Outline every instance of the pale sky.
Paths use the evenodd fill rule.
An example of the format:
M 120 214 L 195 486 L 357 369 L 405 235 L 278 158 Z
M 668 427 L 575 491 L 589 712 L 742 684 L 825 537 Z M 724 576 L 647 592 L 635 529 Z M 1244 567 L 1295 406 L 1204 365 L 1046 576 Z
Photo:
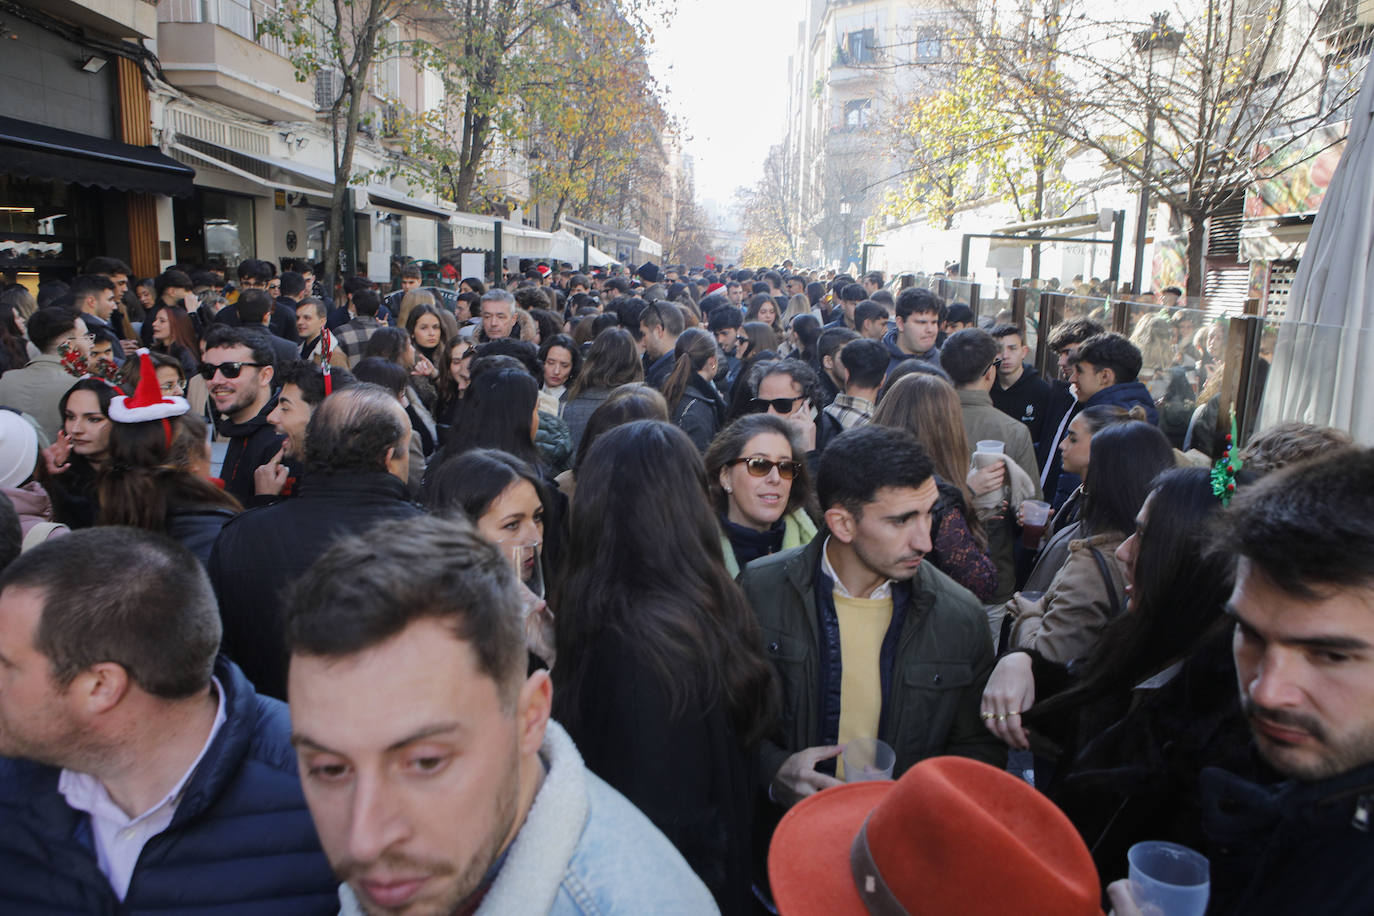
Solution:
M 655 74 L 669 89 L 669 109 L 685 123 L 685 151 L 694 157 L 697 197 L 702 203 L 714 202 L 724 210 L 731 205 L 735 188 L 757 182 L 768 147 L 783 140 L 787 99 L 787 59 L 794 49 L 797 24 L 805 13 L 805 0 L 679 0 L 670 25 L 659 29 L 650 62 Z

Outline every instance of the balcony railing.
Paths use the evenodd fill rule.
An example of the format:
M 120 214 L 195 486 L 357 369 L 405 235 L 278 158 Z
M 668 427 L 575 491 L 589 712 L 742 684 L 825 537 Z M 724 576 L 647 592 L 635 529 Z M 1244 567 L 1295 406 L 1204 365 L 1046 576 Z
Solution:
M 280 39 L 270 35 L 258 35 L 257 26 L 275 12 L 275 5 L 258 0 L 158 0 L 158 17 L 160 22 L 183 23 L 210 23 L 220 26 L 281 56 L 285 56 L 285 51 Z

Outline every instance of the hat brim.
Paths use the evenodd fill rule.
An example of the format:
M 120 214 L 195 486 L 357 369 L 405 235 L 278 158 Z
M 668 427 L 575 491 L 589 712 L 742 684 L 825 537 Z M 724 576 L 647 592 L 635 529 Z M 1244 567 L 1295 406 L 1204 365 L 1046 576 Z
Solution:
M 127 406 L 129 398 L 122 396 L 112 399 L 108 412 L 109 418 L 115 422 L 126 423 L 134 423 L 160 420 L 182 415 L 190 412 L 190 405 L 184 398 L 178 397 L 165 398 L 158 403 L 134 407 Z
M 850 863 L 851 847 L 867 816 L 897 783 L 888 780 L 855 783 L 827 789 L 793 807 L 778 824 L 769 848 L 768 871 L 773 898 L 781 916 L 866 916 L 867 910 L 854 883 Z

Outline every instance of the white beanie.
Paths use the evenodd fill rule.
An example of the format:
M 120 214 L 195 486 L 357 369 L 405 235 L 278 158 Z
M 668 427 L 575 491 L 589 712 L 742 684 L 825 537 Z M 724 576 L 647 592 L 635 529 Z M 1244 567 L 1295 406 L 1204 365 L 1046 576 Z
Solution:
M 37 462 L 37 431 L 20 413 L 7 409 L 0 409 L 0 487 L 17 488 L 32 476 Z

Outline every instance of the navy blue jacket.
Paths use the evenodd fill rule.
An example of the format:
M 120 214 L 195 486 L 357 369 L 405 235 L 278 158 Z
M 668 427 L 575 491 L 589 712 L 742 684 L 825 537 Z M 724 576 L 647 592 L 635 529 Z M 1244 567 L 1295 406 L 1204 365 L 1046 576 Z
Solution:
M 23 760 L 0 759 L 0 911 L 18 916 L 123 916 L 127 914 L 282 916 L 337 913 L 337 882 L 322 851 L 301 791 L 286 705 L 257 694 L 235 665 L 220 657 L 214 671 L 225 692 L 226 721 L 188 783 L 170 826 L 145 845 L 122 904 L 98 866 L 88 814 L 72 809 L 57 790 L 59 769 Z
M 1130 382 L 1114 384 L 1097 392 L 1083 404 L 1083 409 L 1104 404 L 1118 406 L 1128 410 L 1137 405 L 1144 407 L 1148 422 L 1154 425 L 1158 425 L 1158 414 L 1153 397 L 1143 383 L 1134 381 Z

